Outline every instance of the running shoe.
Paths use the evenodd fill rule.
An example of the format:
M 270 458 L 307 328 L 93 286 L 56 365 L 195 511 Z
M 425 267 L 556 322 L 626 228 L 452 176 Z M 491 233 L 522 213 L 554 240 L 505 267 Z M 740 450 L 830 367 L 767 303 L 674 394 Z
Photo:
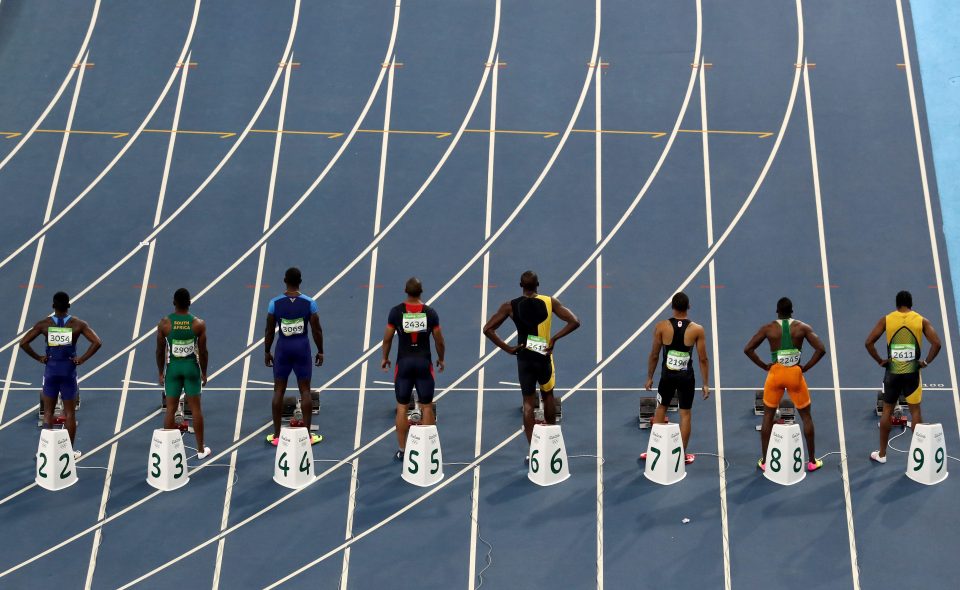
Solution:
M 647 458 L 647 454 L 648 453 L 644 452 L 640 454 L 639 458 L 641 461 L 645 461 Z
M 690 465 L 688 464 L 692 464 L 695 460 L 695 454 L 691 454 L 687 453 L 689 454 L 685 454 L 685 464 Z
M 209 447 L 205 446 L 202 451 L 197 454 L 197 459 L 202 460 L 210 456 L 212 452 L 212 451 Z
M 807 465 L 807 471 L 812 472 L 817 470 L 823 467 L 823 463 L 822 459 L 814 459 L 809 461 Z
M 757 466 L 762 472 L 765 472 L 765 466 L 764 459 L 761 457 L 762 458 L 758 459 Z
M 275 437 L 275 435 L 271 434 L 266 436 L 266 442 L 274 446 L 278 446 L 279 441 L 279 437 Z
M 75 449 L 73 452 L 73 456 L 74 460 L 78 460 L 81 457 L 82 453 L 81 451 Z
M 879 456 L 879 451 L 873 451 L 870 455 L 870 459 L 878 463 L 883 464 L 887 463 L 887 456 Z
M 311 433 L 311 445 L 317 444 L 323 440 L 323 436 L 315 433 Z
M 524 462 L 525 465 L 529 465 L 530 461 L 530 455 L 526 455 Z
M 397 461 L 403 461 L 404 459 L 404 450 L 400 449 L 398 449 L 394 455 L 394 459 Z

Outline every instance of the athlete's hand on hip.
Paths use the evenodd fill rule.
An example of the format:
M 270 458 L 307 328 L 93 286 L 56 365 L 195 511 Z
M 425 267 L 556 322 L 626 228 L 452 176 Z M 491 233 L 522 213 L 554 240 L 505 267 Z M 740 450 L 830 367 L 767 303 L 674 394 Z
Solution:
M 41 356 L 40 355 L 39 362 L 43 364 L 47 364 L 49 357 L 45 355 Z
M 268 367 L 273 367 L 273 355 L 268 350 L 265 354 L 265 365 Z
M 436 366 L 439 372 L 441 373 L 443 372 L 445 368 L 445 364 L 443 360 L 438 359 L 436 362 Z
M 324 356 L 323 353 L 318 352 L 315 357 L 315 366 L 319 367 L 323 365 Z
M 165 385 L 165 375 L 164 373 L 160 373 L 158 379 L 158 383 L 161 387 Z
M 509 346 L 509 344 L 505 350 L 505 352 L 506 352 L 511 355 L 517 355 L 519 350 L 523 348 L 525 348 L 524 347 L 520 345 L 514 346 Z
M 709 398 L 710 394 L 710 389 L 709 385 L 703 385 L 702 387 L 703 395 L 703 399 L 705 400 Z
M 551 338 L 545 350 L 545 354 L 549 356 L 550 355 L 551 355 L 555 345 L 555 339 Z
M 86 360 L 81 357 L 72 357 L 71 360 L 75 366 L 79 366 L 83 364 Z
M 882 359 L 877 363 L 882 367 L 886 367 L 889 363 L 889 359 Z
M 929 365 L 928 361 L 924 360 L 920 360 L 919 362 L 919 366 L 922 368 L 925 368 L 929 366 Z
M 206 386 L 207 382 L 207 375 L 204 373 L 202 373 L 201 376 L 201 384 L 202 386 Z
M 644 387 L 645 390 L 651 390 L 653 385 L 653 378 L 651 377 L 646 380 Z
M 381 369 L 385 372 L 387 372 L 391 365 L 391 361 L 388 359 L 382 359 L 381 364 Z

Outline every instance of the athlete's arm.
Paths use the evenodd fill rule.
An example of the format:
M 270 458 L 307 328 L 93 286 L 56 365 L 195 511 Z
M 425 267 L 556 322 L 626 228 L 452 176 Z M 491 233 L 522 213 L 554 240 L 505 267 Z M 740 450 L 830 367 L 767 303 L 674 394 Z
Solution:
M 46 364 L 48 357 L 45 355 L 41 356 L 32 349 L 31 342 L 38 336 L 43 334 L 40 324 L 43 322 L 38 322 L 23 337 L 19 345 L 21 349 L 33 359 L 41 363 Z
M 755 351 L 767 338 L 767 327 L 763 326 L 759 330 L 748 342 L 744 349 L 744 353 L 759 367 L 765 371 L 769 371 L 771 365 L 762 361 Z
M 555 298 L 552 297 L 552 310 L 555 315 L 566 322 L 566 325 L 552 337 L 546 351 L 551 354 L 556 341 L 574 331 L 580 327 L 580 322 L 576 315 Z
M 805 373 L 818 363 L 826 354 L 825 346 L 824 345 L 818 336 L 809 325 L 804 324 L 804 337 L 814 349 L 814 353 L 807 363 L 802 368 L 802 372 Z
M 511 346 L 502 340 L 497 333 L 497 329 L 504 323 L 511 313 L 511 306 L 510 302 L 504 302 L 483 327 L 483 334 L 492 342 L 501 349 L 511 355 L 515 355 L 521 346 Z
M 275 335 L 276 325 L 276 321 L 275 317 L 272 313 L 268 313 L 266 318 L 265 327 L 264 346 L 265 344 L 265 364 L 268 368 L 273 366 L 273 356 L 271 351 Z
M 442 373 L 445 367 L 445 363 L 444 359 L 445 355 L 445 341 L 440 327 L 438 324 L 433 330 L 433 338 L 438 357 L 436 364 L 438 371 Z
M 386 372 L 391 365 L 389 358 L 393 339 L 396 328 L 390 324 L 386 326 L 382 343 L 382 355 L 381 366 L 382 370 Z
M 157 327 L 157 333 L 155 357 L 159 376 L 158 381 L 161 386 L 164 386 L 165 374 L 166 348 L 166 336 L 165 329 L 167 320 L 165 318 L 160 320 Z
M 922 327 L 924 335 L 931 345 L 930 349 L 925 360 L 920 361 L 920 366 L 925 367 L 929 365 L 939 353 L 941 346 L 939 335 L 928 320 L 924 319 Z
M 318 351 L 315 357 L 315 365 L 318 367 L 322 366 L 324 358 L 323 339 L 322 328 L 320 322 L 318 313 L 313 313 L 310 317 L 310 325 L 313 339 L 318 349 Z
M 206 326 L 204 321 L 198 318 L 194 318 L 193 327 L 193 331 L 197 338 L 197 355 L 201 372 L 201 383 L 204 387 L 207 382 L 207 374 L 208 358 L 207 339 Z
M 90 345 L 85 353 L 80 357 L 72 359 L 76 366 L 80 366 L 90 358 L 98 351 L 102 344 L 100 339 L 87 322 L 81 321 L 80 333 L 90 342 Z
M 653 341 L 650 354 L 648 356 L 648 372 L 647 379 L 644 386 L 646 390 L 651 390 L 653 385 L 653 378 L 655 373 L 657 361 L 659 359 L 662 346 L 662 340 L 661 336 L 662 322 L 658 322 L 653 333 Z
M 885 318 L 881 318 L 868 335 L 865 342 L 865 347 L 872 358 L 881 366 L 886 366 L 889 361 L 880 357 L 875 348 L 875 344 L 878 340 L 885 330 Z
M 695 338 L 698 359 L 702 376 L 703 383 L 702 387 L 703 395 L 703 399 L 708 399 L 710 394 L 709 379 L 709 360 L 707 355 L 705 337 L 705 331 L 703 327 L 695 324 L 696 329 Z

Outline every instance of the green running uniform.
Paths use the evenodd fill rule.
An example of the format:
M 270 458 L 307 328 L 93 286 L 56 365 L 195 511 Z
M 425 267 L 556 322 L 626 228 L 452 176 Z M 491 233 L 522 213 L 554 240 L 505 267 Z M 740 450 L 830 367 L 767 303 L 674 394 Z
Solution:
M 197 340 L 192 328 L 194 316 L 190 314 L 171 314 L 167 317 L 171 323 L 171 331 L 166 338 L 167 342 L 168 362 L 165 373 L 165 396 L 170 397 L 179 397 L 182 391 L 189 396 L 201 395 L 201 374 L 196 350 Z

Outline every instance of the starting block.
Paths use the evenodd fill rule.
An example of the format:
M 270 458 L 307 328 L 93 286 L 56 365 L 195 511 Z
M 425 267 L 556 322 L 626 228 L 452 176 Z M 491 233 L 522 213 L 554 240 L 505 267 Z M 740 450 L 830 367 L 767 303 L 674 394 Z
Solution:
M 420 425 L 422 420 L 422 408 L 420 402 L 414 397 L 408 405 L 407 414 L 407 419 L 411 425 Z M 434 415 L 435 420 L 437 416 L 437 406 L 436 402 L 432 402 L 431 405 Z
M 310 434 L 305 427 L 283 427 L 277 447 L 274 464 L 274 481 L 282 486 L 294 489 L 298 489 L 310 484 L 314 479 L 312 447 L 311 448 Z
M 157 429 L 153 431 L 152 439 L 147 468 L 147 483 L 158 490 L 165 491 L 173 491 L 187 484 L 189 480 L 186 456 L 180 429 Z
M 63 409 L 63 401 L 58 397 L 54 410 L 53 416 L 54 418 L 53 425 L 62 427 L 65 423 L 65 415 Z M 43 395 L 41 392 L 38 410 L 38 427 L 44 427 L 44 418 Z M 81 398 L 79 392 L 75 401 L 75 410 L 79 411 Z
M 942 425 L 938 423 L 932 424 L 922 423 L 915 425 L 909 453 L 906 474 L 908 478 L 925 485 L 935 485 L 945 480 L 948 476 L 947 460 L 948 461 Z
M 411 425 L 407 437 L 402 472 L 402 479 L 411 484 L 421 487 L 430 487 L 444 478 L 442 454 L 438 432 L 435 425 Z
M 551 425 L 535 424 L 533 429 L 528 468 L 528 479 L 539 486 L 551 486 L 562 482 L 570 477 L 567 455 L 560 425 Z
M 776 412 L 775 420 L 775 424 L 790 425 L 796 423 L 796 411 L 793 402 L 785 395 L 781 400 Z M 765 412 L 765 406 L 763 402 L 763 390 L 755 390 L 754 414 L 758 416 L 763 416 Z M 762 425 L 758 424 L 755 429 L 760 432 Z
M 301 398 L 299 394 L 284 397 L 281 419 L 283 425 L 287 425 L 292 428 L 302 427 L 304 423 L 301 402 Z M 312 404 L 311 416 L 318 416 L 320 407 L 319 392 L 311 390 Z M 310 431 L 319 431 L 319 424 L 312 419 Z
M 910 414 L 908 404 L 902 394 L 894 406 L 891 418 L 891 424 L 895 426 L 907 426 Z M 882 387 L 877 394 L 876 413 L 878 417 L 882 415 L 884 402 L 883 398 L 884 394 Z
M 686 475 L 685 468 L 685 457 L 679 424 L 654 424 L 651 429 L 644 470 L 644 476 L 650 481 L 663 485 L 671 485 L 684 479 Z
M 806 476 L 806 459 L 800 426 L 796 424 L 774 424 L 766 456 L 764 475 L 768 480 L 781 485 L 791 485 L 801 482 Z
M 656 397 L 650 396 L 642 396 L 640 400 L 638 416 L 638 429 L 649 429 L 651 425 L 658 402 Z M 667 407 L 667 412 L 679 412 L 679 397 L 674 395 Z
M 534 406 L 535 424 L 546 424 L 544 413 L 539 395 L 535 395 L 534 398 Z M 555 396 L 555 409 L 556 413 L 555 420 L 555 424 L 560 424 L 562 421 L 562 402 L 559 396 Z M 523 411 L 523 404 L 521 402 L 520 410 L 522 414 Z
M 73 451 L 68 432 L 62 429 L 55 430 L 45 429 L 41 433 L 36 458 L 36 470 L 35 481 L 37 485 L 50 491 L 58 491 L 74 485 L 78 480 Z

